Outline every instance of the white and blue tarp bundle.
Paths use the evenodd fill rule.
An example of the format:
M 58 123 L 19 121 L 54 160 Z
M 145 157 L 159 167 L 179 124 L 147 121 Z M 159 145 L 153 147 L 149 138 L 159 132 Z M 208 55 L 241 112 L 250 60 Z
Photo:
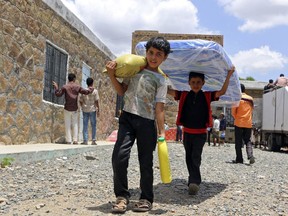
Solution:
M 220 90 L 225 80 L 228 71 L 233 65 L 230 59 L 221 45 L 215 42 L 206 40 L 195 39 L 193 40 L 169 40 L 172 53 L 170 53 L 168 57 L 160 66 L 163 72 L 167 74 L 172 84 L 171 83 L 172 88 L 181 91 L 190 91 L 190 87 L 188 83 L 188 78 L 191 71 L 202 73 L 205 75 L 205 84 L 202 89 L 205 91 L 213 91 Z M 236 70 L 231 77 L 226 94 L 220 97 L 219 101 L 212 103 L 212 105 L 230 107 L 239 104 L 241 97 L 240 83 Z M 146 49 L 145 47 L 146 41 L 138 43 L 135 48 L 136 54 L 144 56 L 146 55 Z

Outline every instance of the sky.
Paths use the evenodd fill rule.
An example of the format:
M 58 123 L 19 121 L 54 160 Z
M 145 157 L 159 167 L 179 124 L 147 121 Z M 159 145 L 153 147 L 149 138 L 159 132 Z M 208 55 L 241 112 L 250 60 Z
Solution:
M 173 0 L 78 0 L 62 0 L 65 6 L 71 11 L 111 50 L 114 55 L 119 56 L 123 54 L 131 53 L 131 49 L 132 33 L 137 30 L 156 30 L 162 33 L 207 34 L 219 34 L 224 36 L 224 49 L 232 61 L 236 68 L 239 77 L 243 78 L 252 77 L 257 81 L 261 81 L 268 82 L 269 78 L 275 80 L 282 73 L 288 78 L 288 0 Z

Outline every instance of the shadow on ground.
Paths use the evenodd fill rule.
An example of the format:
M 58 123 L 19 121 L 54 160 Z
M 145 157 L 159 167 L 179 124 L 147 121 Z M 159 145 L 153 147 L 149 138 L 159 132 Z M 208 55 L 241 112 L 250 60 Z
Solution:
M 214 182 L 202 182 L 199 193 L 194 196 L 188 195 L 188 190 L 187 181 L 183 179 L 175 179 L 169 184 L 160 184 L 154 185 L 154 202 L 159 204 L 163 204 L 167 205 L 172 204 L 184 206 L 197 205 L 212 197 L 213 197 L 222 192 L 227 186 L 227 185 Z M 95 211 L 99 211 L 106 214 L 111 212 L 112 202 L 107 203 L 103 204 L 97 206 L 87 207 L 88 210 Z M 138 200 L 140 192 L 139 188 L 135 189 L 131 189 L 129 190 L 131 194 L 130 202 L 128 206 L 127 211 L 132 210 L 133 204 Z M 158 215 L 167 213 L 167 211 L 160 208 L 154 208 L 148 213 Z

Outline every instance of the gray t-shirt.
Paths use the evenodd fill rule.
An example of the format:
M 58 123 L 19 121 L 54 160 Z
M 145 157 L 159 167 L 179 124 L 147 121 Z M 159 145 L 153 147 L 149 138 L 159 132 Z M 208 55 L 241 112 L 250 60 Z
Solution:
M 123 79 L 123 83 L 128 84 L 128 88 L 124 96 L 124 106 L 123 110 L 130 113 L 141 116 L 141 117 L 153 120 L 155 119 L 155 108 L 156 102 L 166 103 L 167 89 L 167 79 L 162 75 L 158 73 L 145 69 L 132 77 Z

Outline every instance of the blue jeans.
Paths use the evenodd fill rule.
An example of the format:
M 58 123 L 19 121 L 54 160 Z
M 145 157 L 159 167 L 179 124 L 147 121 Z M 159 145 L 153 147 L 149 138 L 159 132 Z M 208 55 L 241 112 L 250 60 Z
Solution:
M 88 142 L 88 124 L 90 118 L 90 121 L 92 129 L 92 140 L 95 141 L 96 141 L 96 112 L 83 112 L 83 140 L 84 142 Z

